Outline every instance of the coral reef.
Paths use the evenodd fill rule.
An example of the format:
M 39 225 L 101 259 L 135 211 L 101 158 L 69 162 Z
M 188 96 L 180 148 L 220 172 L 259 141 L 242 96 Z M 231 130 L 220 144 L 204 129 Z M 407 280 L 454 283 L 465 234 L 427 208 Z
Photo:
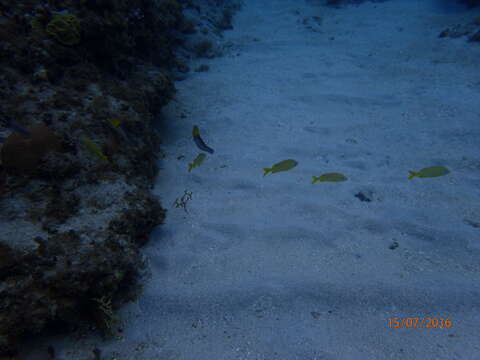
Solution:
M 0 355 L 13 355 L 18 344 L 26 335 L 39 333 L 52 321 L 75 323 L 89 313 L 103 314 L 97 324 L 113 331 L 113 309 L 131 297 L 128 289 L 135 287 L 145 263 L 139 249 L 147 240 L 153 228 L 163 222 L 165 211 L 150 190 L 157 171 L 160 135 L 154 126 L 159 111 L 175 94 L 173 79 L 189 71 L 188 62 L 195 55 L 188 44 L 203 44 L 197 49 L 201 56 L 215 56 L 221 28 L 230 29 L 235 0 L 102 0 L 60 1 L 0 0 L 0 67 L 0 229 Z

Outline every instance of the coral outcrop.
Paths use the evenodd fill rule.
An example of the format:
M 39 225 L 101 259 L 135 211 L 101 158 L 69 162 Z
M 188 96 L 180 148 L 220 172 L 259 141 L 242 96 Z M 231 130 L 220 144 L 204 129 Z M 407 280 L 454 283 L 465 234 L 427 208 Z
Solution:
M 198 57 L 219 54 L 220 30 L 231 27 L 231 16 L 236 7 L 231 0 L 218 1 L 172 0 L 100 0 L 60 1 L 0 0 L 0 67 L 0 229 L 0 354 L 14 354 L 17 344 L 28 334 L 37 334 L 51 322 L 74 323 L 87 314 L 103 313 L 129 299 L 126 289 L 135 288 L 145 263 L 139 249 L 148 239 L 153 228 L 162 223 L 166 213 L 159 201 L 150 191 L 157 169 L 161 136 L 155 124 L 159 110 L 175 95 L 174 79 L 181 79 L 188 71 L 188 61 L 196 55 L 189 44 L 197 44 Z M 109 324 L 113 321 L 99 321 L 98 326 Z M 210 35 L 211 43 L 204 42 Z

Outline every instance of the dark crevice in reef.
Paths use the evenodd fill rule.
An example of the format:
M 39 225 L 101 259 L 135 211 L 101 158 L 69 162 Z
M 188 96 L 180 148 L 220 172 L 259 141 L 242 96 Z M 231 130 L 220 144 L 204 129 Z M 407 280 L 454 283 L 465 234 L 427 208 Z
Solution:
M 140 248 L 148 239 L 153 228 L 163 222 L 166 214 L 158 198 L 150 193 L 154 178 L 158 176 L 157 161 L 161 154 L 159 146 L 162 135 L 158 131 L 159 111 L 175 94 L 174 80 L 183 78 L 189 70 L 188 63 L 191 58 L 216 56 L 221 53 L 221 31 L 231 28 L 232 16 L 237 7 L 233 0 L 216 1 L 174 0 L 76 0 L 64 1 L 0 0 L 0 67 L 0 223 L 0 354 L 12 354 L 24 336 L 56 329 L 62 333 L 89 318 L 106 333 L 111 332 L 115 308 L 138 294 L 140 279 L 145 267 Z

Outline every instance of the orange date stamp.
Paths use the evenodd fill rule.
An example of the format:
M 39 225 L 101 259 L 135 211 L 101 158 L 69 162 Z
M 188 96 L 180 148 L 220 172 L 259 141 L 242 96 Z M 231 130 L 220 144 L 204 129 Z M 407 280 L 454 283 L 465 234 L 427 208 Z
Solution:
M 402 327 L 411 328 L 448 328 L 452 327 L 453 323 L 452 318 L 430 317 L 389 317 L 388 320 L 388 326 L 391 328 L 404 328 Z

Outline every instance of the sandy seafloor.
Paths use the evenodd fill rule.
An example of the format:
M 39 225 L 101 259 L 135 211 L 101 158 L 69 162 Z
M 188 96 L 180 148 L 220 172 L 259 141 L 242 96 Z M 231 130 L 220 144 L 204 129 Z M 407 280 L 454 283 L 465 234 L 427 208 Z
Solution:
M 177 100 L 164 109 L 163 148 L 167 155 L 161 162 L 162 170 L 154 190 L 169 209 L 166 224 L 154 232 L 145 250 L 152 271 L 141 298 L 119 310 L 124 328 L 121 338 L 103 342 L 98 338 L 58 341 L 57 350 L 60 359 L 90 359 L 93 346 L 99 346 L 105 359 L 209 360 L 214 359 L 480 359 L 480 227 L 480 94 L 480 45 L 468 43 L 466 38 L 438 38 L 438 33 L 453 24 L 466 22 L 476 15 L 439 0 L 395 0 L 336 9 L 320 6 L 320 1 L 247 0 L 235 18 L 235 29 L 224 34 L 232 46 L 224 57 L 199 61 L 210 65 L 210 72 L 196 73 L 178 84 Z M 390 328 L 389 317 L 450 318 L 451 327 L 413 328 Z M 202 165 L 187 173 L 187 165 L 199 152 L 191 138 L 192 125 L 197 124 L 206 143 L 216 150 Z M 433 165 L 445 165 L 452 173 L 438 178 L 407 180 L 408 171 Z M 263 176 L 262 169 L 288 157 L 298 161 L 298 166 L 287 172 Z M 344 183 L 309 183 L 312 176 L 327 172 L 342 172 L 349 178 Z M 187 212 L 171 205 L 186 190 L 192 192 Z M 354 196 L 360 192 L 372 201 L 362 201 Z

